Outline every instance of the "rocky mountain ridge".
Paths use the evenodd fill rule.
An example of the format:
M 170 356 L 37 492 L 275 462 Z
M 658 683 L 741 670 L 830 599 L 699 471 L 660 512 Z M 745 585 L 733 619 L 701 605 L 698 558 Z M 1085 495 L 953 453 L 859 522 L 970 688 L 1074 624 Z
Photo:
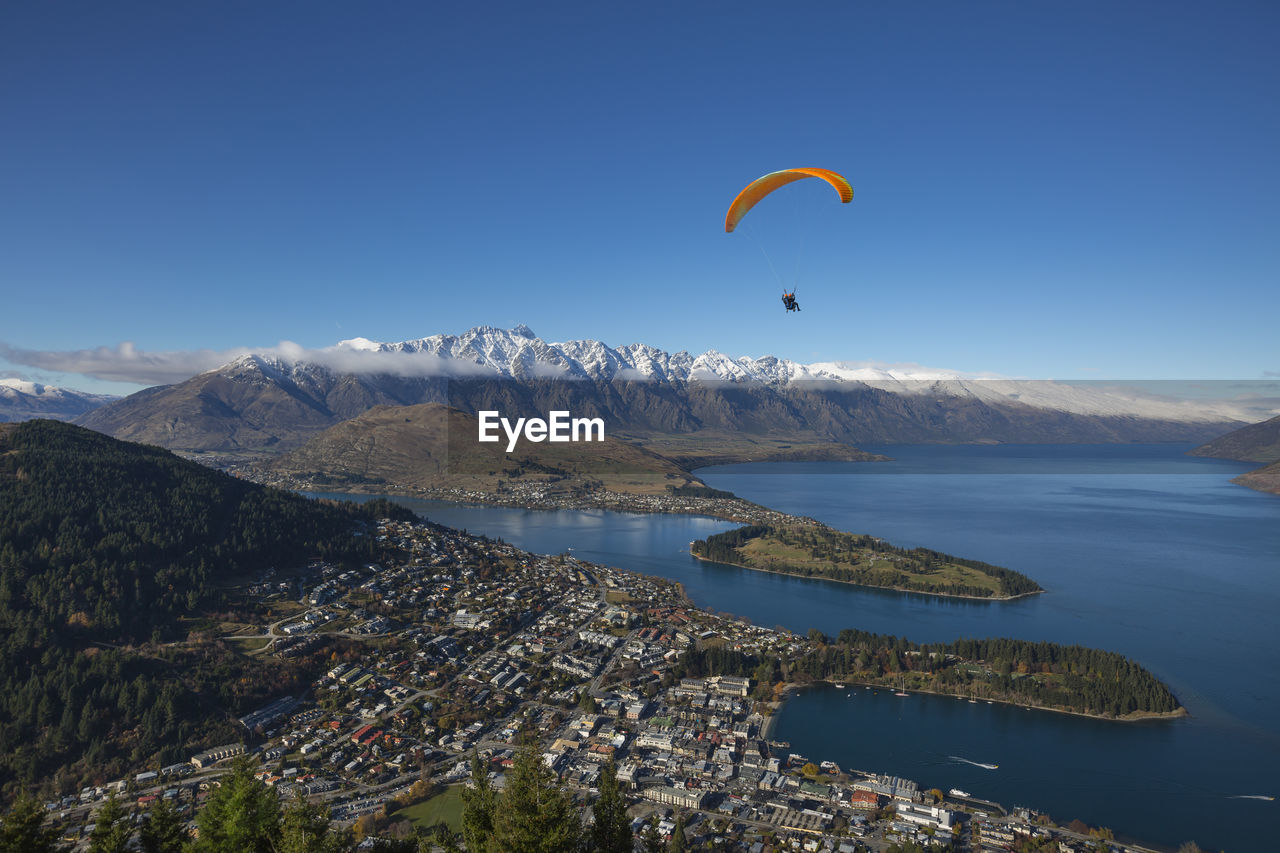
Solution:
M 443 403 L 468 413 L 493 409 L 510 416 L 542 416 L 563 409 L 578 417 L 603 417 L 608 433 L 636 436 L 717 431 L 774 436 L 804 433 L 808 438 L 843 443 L 1204 441 L 1244 423 L 1222 409 L 1158 400 L 1136 400 L 1106 391 L 1047 382 L 971 379 L 939 373 L 883 370 L 859 379 L 868 368 L 800 364 L 772 357 L 733 359 L 711 351 L 695 358 L 686 352 L 669 353 L 640 343 L 614 349 L 594 340 L 548 344 L 522 325 L 508 331 L 479 326 L 459 336 L 441 335 L 389 345 L 356 339 L 298 358 L 251 354 L 180 383 L 148 389 L 92 411 L 75 421 L 119 438 L 151 443 L 176 450 L 269 453 L 295 448 L 323 430 L 375 407 Z

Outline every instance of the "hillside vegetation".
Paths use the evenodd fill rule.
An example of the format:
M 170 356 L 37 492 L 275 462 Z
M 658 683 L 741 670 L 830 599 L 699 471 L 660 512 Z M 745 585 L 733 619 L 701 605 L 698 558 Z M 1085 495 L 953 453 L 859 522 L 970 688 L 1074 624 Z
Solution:
M 227 719 L 225 703 L 254 678 L 219 650 L 160 646 L 185 635 L 181 621 L 223 605 L 225 586 L 269 567 L 294 568 L 317 558 L 348 563 L 376 558 L 376 541 L 361 534 L 366 522 L 384 515 L 405 516 L 408 511 L 382 503 L 359 506 L 321 503 L 235 479 L 154 448 L 124 443 L 85 429 L 49 420 L 0 426 L 0 784 L 47 781 L 56 770 L 71 765 L 103 767 L 126 755 L 134 763 L 157 753 L 173 754 L 193 739 L 212 734 L 210 720 Z M 273 690 L 288 689 L 288 680 L 277 680 Z

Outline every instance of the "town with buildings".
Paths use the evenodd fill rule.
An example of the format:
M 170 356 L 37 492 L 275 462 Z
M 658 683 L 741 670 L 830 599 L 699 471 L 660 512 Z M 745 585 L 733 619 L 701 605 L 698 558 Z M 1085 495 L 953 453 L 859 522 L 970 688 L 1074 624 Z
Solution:
M 1022 839 L 1038 839 L 1058 851 L 1143 849 L 1083 836 L 1049 824 L 1043 816 L 893 776 L 891 768 L 861 770 L 838 766 L 823 755 L 803 756 L 770 737 L 770 721 L 786 693 L 742 675 L 690 674 L 684 663 L 690 651 L 721 648 L 758 656 L 803 654 L 808 639 L 696 608 L 672 582 L 561 556 L 533 555 L 509 545 L 428 524 L 383 521 L 376 534 L 400 559 L 349 570 L 316 562 L 302 570 L 259 578 L 244 594 L 271 604 L 277 620 L 225 638 L 248 654 L 295 658 L 326 650 L 328 665 L 305 691 L 250 710 L 237 720 L 243 739 L 198 751 L 186 762 L 163 767 L 140 767 L 129 777 L 46 804 L 68 841 L 86 846 L 95 810 L 111 792 L 144 808 L 164 797 L 190 816 L 236 757 L 249 754 L 259 765 L 258 777 L 287 799 L 299 794 L 327 804 L 336 823 L 357 824 L 370 839 L 384 826 L 389 804 L 423 781 L 436 793 L 470 783 L 473 755 L 480 758 L 498 789 L 519 745 L 532 736 L 546 763 L 583 805 L 585 819 L 604 765 L 613 761 L 626 788 L 637 839 L 653 821 L 665 836 L 681 821 L 686 836 L 740 851 L 877 851 L 908 841 L 938 849 L 985 851 L 1012 849 Z

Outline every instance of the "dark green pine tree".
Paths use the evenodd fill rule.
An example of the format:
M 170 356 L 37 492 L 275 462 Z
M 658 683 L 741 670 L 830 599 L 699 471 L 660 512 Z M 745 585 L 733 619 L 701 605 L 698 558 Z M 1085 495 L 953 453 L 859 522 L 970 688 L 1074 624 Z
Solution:
M 133 826 L 129 814 L 113 792 L 98 810 L 94 827 L 90 836 L 89 853 L 125 853 L 130 839 L 133 833 Z
M 677 816 L 676 823 L 668 847 L 669 853 L 684 853 L 687 849 L 687 843 L 684 828 L 684 820 L 683 816 Z
M 553 772 L 545 763 L 535 743 L 530 741 L 519 748 L 506 787 L 498 803 L 490 849 L 503 853 L 573 853 L 579 849 L 583 834 L 577 810 Z
M 162 798 L 151 807 L 148 817 L 143 823 L 140 829 L 139 838 L 143 853 L 181 853 L 188 836 L 183 822 L 172 802 Z
M 655 813 L 647 823 L 645 829 L 641 835 L 641 840 L 645 853 L 666 853 L 666 848 L 658 831 L 658 819 Z
M 599 796 L 593 806 L 594 824 L 591 833 L 592 850 L 602 853 L 632 853 L 634 845 L 627 812 L 627 805 L 617 778 L 616 763 L 611 759 L 601 772 L 599 787 Z
M 45 826 L 46 811 L 39 803 L 27 796 L 22 796 L 14 804 L 0 819 L 0 853 L 60 853 L 67 849 L 56 842 L 58 832 L 54 828 Z
M 473 754 L 471 766 L 472 771 L 473 787 L 464 788 L 462 794 L 463 805 L 462 822 L 463 837 L 468 851 L 483 853 L 488 847 L 493 835 L 496 804 L 496 794 L 488 780 L 488 768 L 477 755 Z
M 348 848 L 352 840 L 349 830 L 332 830 L 329 810 L 322 805 L 310 803 L 299 793 L 295 799 L 286 806 L 282 813 L 280 839 L 275 849 L 276 853 L 340 853 Z
M 439 850 L 445 853 L 461 853 L 455 833 L 448 823 L 442 820 L 436 823 L 430 831 L 421 831 L 418 837 L 417 853 L 435 853 Z
M 272 853 L 280 837 L 280 807 L 275 794 L 253 777 L 253 765 L 246 757 L 236 761 L 231 773 L 223 777 L 222 784 L 210 797 L 197 816 L 198 837 L 192 848 L 193 853 L 224 853 L 231 850 L 240 853 Z

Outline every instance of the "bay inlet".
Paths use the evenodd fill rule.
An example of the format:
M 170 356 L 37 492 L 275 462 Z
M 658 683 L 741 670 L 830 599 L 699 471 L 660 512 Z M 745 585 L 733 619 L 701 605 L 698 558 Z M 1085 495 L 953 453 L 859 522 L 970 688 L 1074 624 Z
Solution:
M 1076 817 L 1146 842 L 1172 846 L 1195 838 L 1205 849 L 1249 850 L 1275 815 L 1275 803 L 1257 797 L 1280 793 L 1280 640 L 1274 615 L 1280 611 L 1280 499 L 1228 483 L 1249 466 L 1187 456 L 1179 445 L 904 447 L 864 447 L 895 458 L 887 463 L 760 463 L 703 469 L 697 473 L 710 485 L 785 512 L 810 516 L 842 530 L 876 535 L 902 547 L 923 546 L 1016 569 L 1045 586 L 1047 594 L 1001 602 L 916 595 L 774 574 L 698 560 L 688 554 L 688 542 L 737 526 L 718 519 L 589 511 L 535 511 L 394 498 L 439 523 L 487 535 L 539 553 L 561 553 L 679 581 L 696 605 L 802 633 L 815 627 L 831 635 L 846 627 L 900 635 L 922 642 L 1001 636 L 1092 646 L 1129 655 L 1170 685 L 1192 717 L 1124 724 L 936 696 L 818 687 L 795 692 L 777 718 L 774 735 L 811 759 L 914 778 L 926 787 L 960 788 L 986 799 L 1043 810 L 1064 823 Z

